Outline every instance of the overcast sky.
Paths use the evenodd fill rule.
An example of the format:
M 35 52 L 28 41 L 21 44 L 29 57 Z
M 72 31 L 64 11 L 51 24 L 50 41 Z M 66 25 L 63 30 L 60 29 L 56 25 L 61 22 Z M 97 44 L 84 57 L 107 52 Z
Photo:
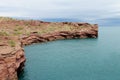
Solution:
M 27 17 L 34 18 L 32 17 L 41 18 L 74 18 L 88 20 L 92 20 L 108 18 L 116 18 L 120 17 L 120 0 L 0 0 L 0 16 L 4 16 L 17 17 Z

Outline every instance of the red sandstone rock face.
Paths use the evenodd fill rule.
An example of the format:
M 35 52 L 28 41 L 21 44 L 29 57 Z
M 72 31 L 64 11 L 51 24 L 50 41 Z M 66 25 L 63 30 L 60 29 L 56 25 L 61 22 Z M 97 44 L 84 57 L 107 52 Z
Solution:
M 17 72 L 18 72 L 22 69 L 24 65 L 23 65 L 26 59 L 25 60 L 24 51 L 22 48 L 17 48 L 17 49 L 9 53 L 6 53 L 2 54 L 2 58 L 0 60 L 0 80 L 18 80 L 17 76 Z
M 0 80 L 7 80 L 9 76 L 8 77 L 8 72 L 6 63 L 5 63 L 4 59 L 0 59 Z
M 21 41 L 23 44 L 24 45 L 28 45 L 33 43 L 44 42 L 56 40 L 61 39 L 67 39 L 82 38 L 97 38 L 98 36 L 98 31 L 95 29 L 89 29 L 91 30 L 80 31 L 76 31 L 72 32 L 68 31 L 62 31 L 51 33 L 52 34 L 39 35 L 35 33 L 34 35 L 34 33 L 29 36 L 25 37 L 23 37 Z
M 66 22 L 63 22 L 59 23 L 61 25 L 67 24 L 70 25 L 74 25 L 75 27 L 82 26 L 82 25 L 88 27 L 86 26 L 90 27 L 90 28 L 78 31 L 72 31 L 74 32 L 68 31 L 61 31 L 48 34 L 40 35 L 39 35 L 35 32 L 31 33 L 31 35 L 22 37 L 21 39 L 21 43 L 23 43 L 19 46 L 15 47 L 15 49 L 11 49 L 9 46 L 9 48 L 5 48 L 5 50 L 1 51 L 0 56 L 0 80 L 18 80 L 17 76 L 17 72 L 18 73 L 24 68 L 24 64 L 26 59 L 25 58 L 24 51 L 22 47 L 22 45 L 28 45 L 33 43 L 44 42 L 56 40 L 61 39 L 67 39 L 82 38 L 97 38 L 98 36 L 98 25 L 94 24 L 96 25 L 91 25 L 87 23 L 74 23 Z M 27 23 L 30 23 L 28 24 L 35 25 L 40 25 L 40 23 L 49 24 L 49 22 L 36 21 L 32 21 Z M 24 24 L 24 21 L 19 22 L 22 24 Z M 8 45 L 3 44 L 1 45 L 0 46 L 5 46 L 3 45 L 7 46 Z M 58 24 L 58 23 L 55 23 L 57 24 Z

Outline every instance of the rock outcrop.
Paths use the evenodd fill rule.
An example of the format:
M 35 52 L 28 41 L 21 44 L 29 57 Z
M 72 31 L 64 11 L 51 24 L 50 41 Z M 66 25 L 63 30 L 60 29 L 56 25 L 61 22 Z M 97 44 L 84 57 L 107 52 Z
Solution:
M 74 26 L 76 28 L 71 28 L 76 30 L 63 31 L 59 30 L 61 31 L 54 31 L 50 33 L 40 34 L 37 32 L 31 32 L 31 34 L 30 35 L 26 35 L 21 37 L 19 36 L 20 38 L 18 42 L 17 43 L 16 41 L 17 45 L 18 46 L 12 47 L 4 43 L 0 44 L 0 80 L 18 80 L 17 74 L 23 70 L 24 66 L 24 64 L 26 60 L 23 47 L 25 45 L 29 45 L 33 43 L 39 43 L 51 41 L 55 40 L 64 39 L 68 39 L 85 38 L 97 38 L 98 36 L 98 26 L 97 24 L 93 25 L 86 23 L 76 23 L 66 22 L 63 22 L 59 23 L 53 23 L 56 25 L 60 25 L 60 26 L 68 24 L 66 25 L 70 26 Z M 50 24 L 50 22 L 36 21 L 28 21 L 28 24 L 32 25 L 36 25 L 38 26 L 42 24 Z M 18 21 L 17 23 L 17 21 L 14 23 L 26 24 L 26 22 L 22 21 Z M 81 30 L 77 29 L 81 26 L 86 27 L 83 29 L 79 29 Z M 5 39 L 9 39 L 7 36 Z M 11 23 L 10 21 L 9 23 Z M 14 46 L 13 44 L 12 46 Z
M 67 31 L 61 31 L 48 34 L 42 35 L 40 35 L 36 33 L 31 33 L 31 35 L 27 36 L 22 38 L 21 41 L 23 45 L 29 45 L 33 43 L 38 43 L 51 41 L 63 39 L 70 39 L 85 38 L 97 38 L 98 34 L 97 30 L 89 30 L 87 31 L 77 31 L 73 32 Z
M 23 50 L 22 46 L 17 46 L 17 47 L 13 49 L 14 48 L 8 47 L 6 46 L 5 48 L 4 46 L 0 52 L 0 80 L 18 80 L 17 73 L 18 73 L 23 69 L 25 60 L 26 60 L 25 57 L 24 52 L 24 48 Z

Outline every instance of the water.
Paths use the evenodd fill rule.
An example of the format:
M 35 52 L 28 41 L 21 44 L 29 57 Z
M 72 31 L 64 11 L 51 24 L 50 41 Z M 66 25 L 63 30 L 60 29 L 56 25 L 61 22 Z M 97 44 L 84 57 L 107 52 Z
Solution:
M 30 45 L 25 47 L 25 51 L 27 59 L 27 60 L 24 72 L 22 72 L 19 76 L 19 80 L 120 80 L 120 35 L 119 37 L 120 31 L 120 27 L 100 27 L 99 30 L 99 38 L 97 39 L 80 39 L 64 40 L 60 40 L 46 43 Z

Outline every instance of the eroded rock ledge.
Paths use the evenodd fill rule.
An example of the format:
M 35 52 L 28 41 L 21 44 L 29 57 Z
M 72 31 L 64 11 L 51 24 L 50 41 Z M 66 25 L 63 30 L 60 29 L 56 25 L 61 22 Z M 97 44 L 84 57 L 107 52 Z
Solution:
M 1 53 L 0 58 L 0 80 L 18 80 L 17 73 L 18 72 L 22 70 L 24 66 L 25 61 L 26 59 L 25 60 L 24 49 L 21 47 L 23 46 L 18 46 L 20 47 L 16 47 L 15 49 L 8 48 L 10 47 L 5 47 L 3 50 L 4 53 Z
M 64 39 L 68 39 L 85 38 L 97 38 L 98 36 L 98 25 L 94 24 L 96 25 L 91 25 L 87 23 L 76 23 L 65 22 L 61 23 L 58 23 L 62 25 L 66 24 L 71 25 L 76 27 L 83 26 L 90 27 L 88 28 L 78 30 L 70 31 L 56 31 L 49 33 L 44 34 L 40 34 L 37 32 L 31 32 L 31 34 L 30 35 L 26 35 L 21 37 L 20 38 L 17 43 L 17 46 L 13 48 L 10 47 L 5 44 L 1 44 L 0 46 L 2 47 L 0 53 L 0 80 L 18 80 L 17 73 L 19 73 L 22 69 L 23 71 L 25 60 L 26 62 L 26 58 L 25 58 L 23 46 L 25 45 L 29 45 L 33 43 L 38 43 L 51 41 L 55 40 Z M 46 24 L 48 24 L 47 22 Z
M 98 33 L 97 30 L 89 30 L 87 31 L 74 31 L 76 32 L 64 31 L 56 32 L 48 34 L 42 35 L 38 35 L 37 33 L 33 33 L 30 35 L 22 38 L 21 41 L 23 45 L 29 45 L 33 43 L 38 43 L 51 41 L 63 39 L 70 39 L 85 38 L 97 38 L 98 37 Z

